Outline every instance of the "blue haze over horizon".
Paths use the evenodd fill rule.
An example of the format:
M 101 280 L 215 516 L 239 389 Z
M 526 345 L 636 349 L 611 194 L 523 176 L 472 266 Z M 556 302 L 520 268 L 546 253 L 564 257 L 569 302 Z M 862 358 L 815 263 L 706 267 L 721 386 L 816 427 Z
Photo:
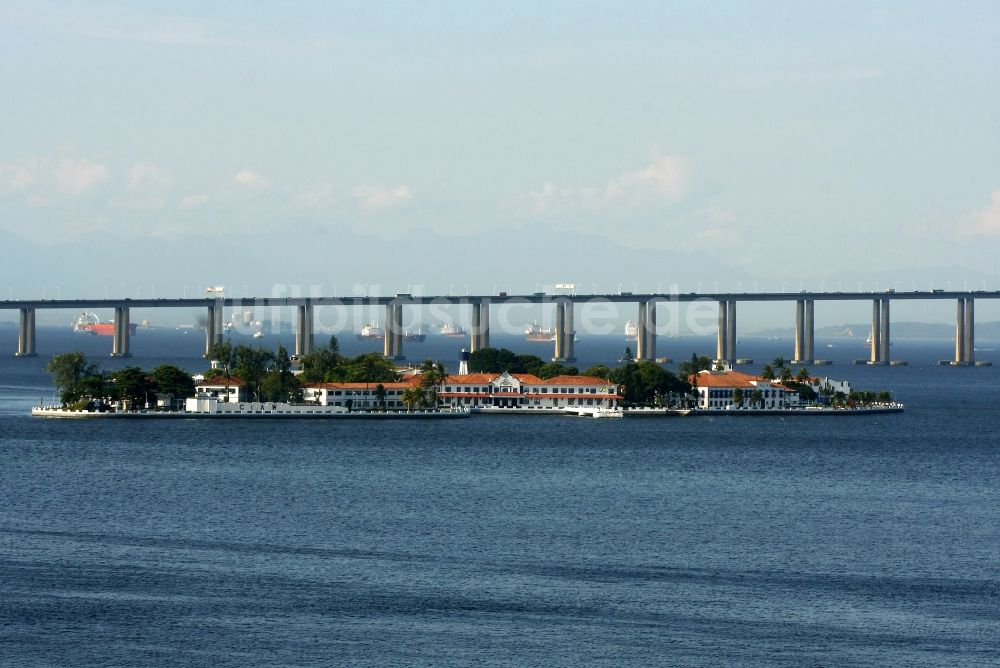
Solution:
M 614 8 L 596 2 L 411 4 L 404 2 L 258 5 L 149 2 L 58 3 L 13 1 L 0 4 L 0 92 L 5 100 L 0 131 L 0 249 L 3 297 L 177 295 L 211 284 L 265 296 L 280 284 L 347 294 L 357 290 L 448 292 L 530 291 L 562 281 L 597 290 L 707 290 L 1000 288 L 995 258 L 1000 229 L 1000 10 L 994 3 L 676 3 L 628 2 Z M 944 306 L 910 305 L 894 310 L 894 319 L 948 322 L 954 314 Z M 817 312 L 817 325 L 864 321 L 865 303 Z M 752 308 L 740 315 L 741 326 L 774 327 L 773 310 Z M 998 306 L 981 304 L 977 317 L 1000 320 Z

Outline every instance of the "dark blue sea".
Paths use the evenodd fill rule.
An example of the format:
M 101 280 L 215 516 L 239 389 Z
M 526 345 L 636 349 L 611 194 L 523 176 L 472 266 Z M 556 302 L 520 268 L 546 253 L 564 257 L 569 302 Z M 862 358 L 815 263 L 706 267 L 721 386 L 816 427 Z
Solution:
M 484 417 L 436 423 L 356 422 L 64 421 L 30 418 L 28 408 L 53 396 L 43 367 L 48 355 L 80 348 L 110 369 L 124 362 L 107 358 L 111 339 L 39 329 L 39 358 L 0 357 L 0 666 L 753 666 L 995 666 L 1000 658 L 1000 368 L 947 368 L 935 363 L 954 352 L 948 341 L 895 341 L 893 354 L 909 366 L 870 369 L 849 363 L 865 351 L 858 340 L 819 341 L 817 353 L 836 362 L 820 371 L 867 389 L 888 389 L 907 406 L 905 414 L 858 417 L 653 418 L 617 420 L 535 417 Z M 133 363 L 147 368 L 164 361 L 201 371 L 201 336 L 154 329 L 133 337 Z M 616 360 L 624 346 L 616 336 L 579 342 L 580 366 Z M 743 338 L 738 352 L 761 363 L 791 353 L 790 342 Z M 460 342 L 431 338 L 406 347 L 411 358 L 456 359 Z M 714 350 L 709 339 L 661 340 L 660 353 L 680 359 Z M 550 356 L 548 346 L 495 337 L 494 343 Z M 14 351 L 16 332 L 0 330 L 0 350 Z M 979 358 L 1000 360 L 989 342 L 980 342 Z M 355 354 L 363 344 L 344 340 L 344 352 Z

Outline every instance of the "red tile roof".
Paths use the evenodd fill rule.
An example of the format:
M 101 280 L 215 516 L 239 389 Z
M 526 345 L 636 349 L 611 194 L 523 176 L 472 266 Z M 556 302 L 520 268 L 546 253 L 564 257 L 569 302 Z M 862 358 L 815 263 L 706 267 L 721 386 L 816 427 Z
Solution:
M 590 376 L 559 375 L 541 382 L 551 385 L 613 385 L 612 381 Z
M 207 379 L 195 382 L 196 388 L 208 387 L 213 388 L 224 388 L 228 385 L 230 387 L 240 387 L 246 384 L 240 377 L 232 376 L 227 380 L 223 375 L 222 377 Z

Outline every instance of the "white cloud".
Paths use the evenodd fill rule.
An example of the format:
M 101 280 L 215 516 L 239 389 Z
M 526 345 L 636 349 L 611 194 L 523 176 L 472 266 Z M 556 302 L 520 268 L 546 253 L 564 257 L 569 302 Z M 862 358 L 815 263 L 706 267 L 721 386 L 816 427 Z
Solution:
M 299 193 L 294 196 L 294 203 L 300 207 L 312 209 L 330 205 L 336 201 L 336 195 L 334 186 L 332 182 L 325 182 L 319 188 L 312 190 Z
M 547 181 L 539 190 L 529 193 L 532 212 L 543 215 L 563 213 L 579 209 L 595 210 L 606 210 L 610 208 L 633 208 L 657 201 L 679 201 L 686 192 L 687 170 L 684 160 L 675 156 L 666 156 L 656 153 L 648 165 L 636 170 L 624 173 L 610 180 L 604 186 L 563 186 Z
M 985 208 L 973 215 L 971 223 L 968 226 L 968 230 L 975 235 L 988 236 L 1000 236 L 1000 190 L 995 190 L 991 195 L 991 201 Z
M 140 163 L 136 163 L 129 170 L 127 176 L 127 183 L 129 191 L 162 191 L 172 186 L 173 180 L 169 173 L 165 170 L 152 164 Z
M 178 205 L 178 208 L 183 210 L 192 209 L 202 206 L 209 201 L 210 197 L 208 194 L 202 193 L 194 194 L 188 195 L 182 198 Z
M 92 162 L 84 158 L 77 159 L 71 158 L 65 158 L 53 172 L 58 190 L 65 194 L 74 195 L 80 195 L 85 193 L 101 183 L 108 178 L 109 171 L 106 165 Z
M 7 188 L 14 191 L 23 191 L 35 186 L 49 161 L 34 157 L 20 164 L 0 164 L 0 181 L 4 182 Z
M 266 189 L 270 184 L 269 180 L 259 173 L 248 169 L 244 169 L 237 173 L 233 179 L 235 183 L 241 186 L 257 190 Z
M 370 210 L 386 209 L 400 205 L 412 199 L 415 190 L 407 185 L 390 186 L 363 184 L 352 189 L 351 195 L 359 201 L 362 208 Z

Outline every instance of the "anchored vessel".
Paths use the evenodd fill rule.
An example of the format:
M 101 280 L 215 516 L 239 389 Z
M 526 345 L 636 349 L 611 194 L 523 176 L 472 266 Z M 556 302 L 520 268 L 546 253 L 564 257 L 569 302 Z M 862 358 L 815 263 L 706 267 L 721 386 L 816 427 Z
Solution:
M 103 324 L 94 312 L 82 312 L 72 324 L 74 332 L 94 335 L 107 336 L 113 336 L 115 333 L 115 325 L 114 320 Z M 129 335 L 135 335 L 137 328 L 137 323 L 129 323 Z
M 546 329 L 542 329 L 537 322 L 532 322 L 524 331 L 526 341 L 541 342 L 550 342 L 554 340 L 555 336 L 554 330 Z
M 364 325 L 356 335 L 357 340 L 362 341 L 383 341 L 385 337 L 384 330 L 376 323 L 369 323 Z
M 442 336 L 451 337 L 466 337 L 466 332 L 461 326 L 452 324 L 446 324 L 441 327 L 439 331 Z

